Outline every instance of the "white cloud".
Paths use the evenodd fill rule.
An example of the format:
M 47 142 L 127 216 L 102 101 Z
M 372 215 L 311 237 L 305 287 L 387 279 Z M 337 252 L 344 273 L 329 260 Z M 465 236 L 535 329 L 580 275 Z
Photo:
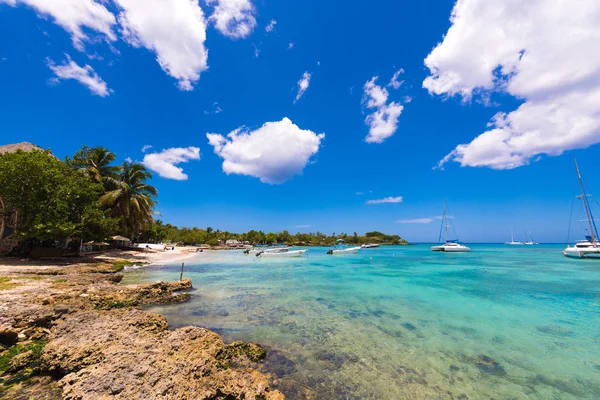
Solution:
M 389 95 L 387 89 L 376 84 L 377 75 L 369 81 L 365 83 L 364 87 L 363 103 L 368 108 L 375 108 L 377 109 L 366 117 L 365 122 L 369 127 L 369 133 L 365 140 L 369 143 L 381 143 L 391 136 L 397 131 L 398 119 L 401 114 L 404 107 L 400 104 L 395 102 L 387 103 Z
M 297 225 L 296 228 L 309 228 L 312 226 L 310 225 Z
M 167 74 L 178 80 L 178 87 L 183 90 L 192 90 L 194 84 L 200 79 L 200 73 L 208 68 L 207 63 L 208 53 L 204 45 L 206 37 L 206 25 L 203 13 L 196 0 L 114 0 L 121 9 L 118 18 L 124 39 L 134 47 L 144 47 L 154 52 L 161 67 Z
M 144 155 L 143 165 L 147 168 L 155 172 L 160 176 L 168 179 L 181 180 L 188 180 L 188 175 L 184 174 L 182 168 L 176 166 L 176 164 L 185 163 L 191 160 L 200 160 L 200 149 L 196 147 L 188 147 L 186 148 L 172 148 L 166 149 L 158 153 L 152 153 Z
M 300 174 L 308 163 L 311 157 L 317 153 L 325 134 L 317 134 L 309 130 L 302 130 L 288 118 L 284 118 L 280 121 L 266 123 L 261 127 L 253 131 L 249 131 L 243 127 L 234 130 L 225 137 L 219 134 L 207 134 L 208 141 L 214 148 L 215 153 L 224 159 L 222 168 L 225 173 L 247 175 L 259 178 L 263 183 L 280 184 L 290 179 L 295 175 Z
M 125 158 L 125 162 L 130 163 L 134 162 L 133 161 L 130 157 L 126 157 L 128 158 Z
M 387 86 L 395 89 L 399 89 L 400 87 L 404 82 L 405 81 L 402 81 L 398 80 L 399 76 L 404 73 L 404 71 L 401 67 L 399 70 L 395 72 L 393 76 Z
M 366 204 L 375 204 L 394 203 L 400 203 L 404 200 L 402 196 L 397 196 L 399 197 L 387 197 L 382 199 L 370 200 L 367 201 Z
M 224 35 L 234 39 L 245 38 L 251 34 L 256 24 L 256 20 L 253 14 L 255 9 L 249 0 L 210 0 L 206 3 L 211 4 L 216 3 L 213 13 L 208 19 L 214 23 L 216 29 Z
M 265 28 L 265 31 L 268 33 L 272 32 L 275 28 L 275 26 L 277 23 L 278 22 L 274 19 L 273 18 Z
M 397 223 L 406 224 L 428 224 L 434 221 L 434 218 L 419 218 L 415 219 L 406 219 L 397 221 Z
M 307 72 L 304 72 L 301 78 L 297 83 L 298 87 L 298 92 L 296 97 L 294 103 L 300 99 L 308 88 L 310 84 L 311 74 Z
M 435 216 L 433 217 L 418 218 L 412 219 L 405 219 L 396 221 L 396 223 L 407 224 L 428 224 L 437 220 L 442 220 L 443 216 Z M 455 217 L 448 215 L 447 216 L 448 219 L 452 219 Z
M 359 195 L 364 195 L 364 192 L 357 192 L 354 194 Z
M 485 102 L 493 92 L 505 92 L 524 102 L 515 111 L 495 114 L 488 129 L 470 143 L 459 145 L 438 163 L 440 167 L 448 161 L 455 161 L 464 166 L 482 166 L 498 169 L 508 169 L 523 166 L 543 155 L 557 156 L 568 150 L 587 147 L 600 141 L 600 53 L 597 48 L 600 37 L 600 3 L 596 0 L 579 0 L 575 6 L 572 2 L 549 0 L 508 0 L 499 5 L 493 1 L 459 0 L 454 7 L 451 18 L 452 25 L 441 42 L 424 60 L 431 73 L 422 84 L 431 94 L 452 96 L 457 95 L 467 102 L 475 96 L 481 96 Z
M 294 45 L 293 41 L 292 43 L 291 41 L 288 45 L 287 49 L 289 50 L 293 49 Z
M 223 111 L 219 105 L 218 102 L 213 102 L 211 110 L 205 110 L 204 113 L 206 115 L 218 114 L 222 112 Z
M 115 17 L 104 5 L 102 1 L 98 2 L 93 0 L 0 0 L 0 3 L 5 3 L 11 6 L 16 6 L 20 4 L 26 5 L 35 9 L 40 16 L 45 17 L 51 16 L 54 22 L 70 33 L 74 47 L 79 50 L 83 50 L 83 42 L 93 40 L 89 36 L 90 31 L 94 31 L 108 41 L 116 41 L 116 36 L 112 29 L 116 22 Z
M 144 153 L 153 147 L 152 145 L 144 145 L 141 150 Z
M 66 54 L 66 60 L 60 65 L 56 65 L 53 60 L 47 58 L 47 65 L 56 76 L 50 80 L 50 82 L 56 84 L 62 79 L 73 79 L 79 82 L 88 88 L 93 93 L 102 97 L 109 96 L 112 91 L 107 87 L 106 82 L 95 72 L 91 66 L 85 65 L 83 68 L 76 63 Z

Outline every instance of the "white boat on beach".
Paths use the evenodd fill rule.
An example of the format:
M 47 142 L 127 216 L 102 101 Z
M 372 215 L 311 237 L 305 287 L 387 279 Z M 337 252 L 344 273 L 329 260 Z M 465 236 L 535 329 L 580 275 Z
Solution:
M 463 252 L 469 252 L 472 250 L 470 248 L 459 243 L 457 239 L 455 240 L 448 240 L 448 229 L 450 226 L 448 220 L 447 213 L 446 202 L 444 202 L 444 211 L 442 219 L 442 225 L 440 231 L 439 241 L 441 242 L 442 232 L 446 233 L 445 234 L 445 243 L 443 244 L 432 246 L 431 250 L 435 252 L 446 252 L 450 253 Z
M 352 247 L 345 247 L 344 245 L 344 241 L 343 239 L 339 239 L 337 240 L 338 244 L 336 246 L 328 250 L 326 254 L 331 255 L 337 255 L 354 254 L 358 253 L 358 252 L 361 248 L 360 246 Z
M 307 251 L 306 249 L 302 249 L 300 250 L 292 250 L 273 252 L 265 252 L 257 253 L 256 256 L 259 257 L 273 258 L 288 257 L 300 257 L 304 255 Z
M 600 243 L 598 240 L 598 232 L 587 197 L 583 181 L 576 158 L 575 159 L 576 170 L 581 191 L 581 195 L 577 198 L 582 200 L 586 215 L 586 220 L 583 221 L 587 222 L 586 230 L 587 232 L 585 240 L 577 241 L 574 246 L 569 246 L 563 251 L 563 255 L 570 258 L 587 259 L 600 259 Z

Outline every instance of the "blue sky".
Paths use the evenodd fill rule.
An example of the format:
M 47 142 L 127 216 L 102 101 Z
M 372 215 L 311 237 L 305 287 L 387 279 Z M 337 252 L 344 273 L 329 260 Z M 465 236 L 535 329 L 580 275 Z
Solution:
M 193 0 L 118 0 L 102 2 L 70 0 L 57 7 L 55 0 L 0 0 L 0 144 L 27 141 L 52 150 L 59 157 L 71 155 L 83 145 L 108 147 L 120 158 L 144 162 L 156 172 L 152 183 L 159 189 L 159 207 L 165 222 L 188 226 L 210 226 L 224 230 L 359 232 L 374 230 L 396 233 L 412 241 L 437 241 L 444 198 L 448 202 L 458 236 L 465 242 L 507 241 L 512 227 L 518 236 L 530 230 L 537 241 L 565 242 L 575 181 L 573 155 L 577 155 L 589 185 L 600 193 L 600 178 L 597 173 L 600 136 L 600 58 L 589 47 L 600 30 L 588 15 L 598 15 L 599 7 L 594 1 L 582 1 L 588 13 L 575 13 L 542 0 L 534 10 L 509 1 L 501 8 L 466 0 L 457 2 L 349 2 L 222 0 L 197 3 Z M 578 37 L 569 34 L 574 21 L 590 30 Z M 298 99 L 300 81 L 310 75 L 306 89 Z M 540 26 L 535 36 L 526 26 Z M 226 135 L 241 127 L 245 127 L 230 139 Z M 395 86 L 389 81 L 401 69 Z M 389 198 L 396 202 L 366 203 Z M 450 21 L 452 9 L 459 18 Z

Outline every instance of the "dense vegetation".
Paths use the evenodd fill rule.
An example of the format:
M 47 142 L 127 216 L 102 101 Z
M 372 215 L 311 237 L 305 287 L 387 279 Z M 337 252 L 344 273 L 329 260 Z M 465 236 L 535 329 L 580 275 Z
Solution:
M 380 232 L 369 232 L 361 237 L 355 232 L 351 235 L 345 233 L 328 235 L 320 232 L 292 234 L 286 231 L 276 233 L 251 230 L 245 233 L 232 233 L 211 228 L 179 228 L 154 219 L 157 190 L 147 183 L 153 176 L 141 164 L 125 162 L 121 165 L 114 165 L 116 156 L 107 149 L 84 147 L 72 157 L 62 162 L 47 151 L 38 150 L 27 152 L 20 150 L 13 153 L 0 154 L 0 193 L 8 210 L 18 210 L 18 237 L 32 245 L 68 239 L 82 239 L 86 241 L 104 241 L 114 235 L 122 235 L 146 242 L 163 242 L 217 245 L 233 240 L 255 244 L 285 243 L 303 245 L 333 245 L 340 238 L 351 244 L 377 243 L 392 244 L 405 242 L 397 235 L 387 235 Z
M 17 210 L 17 236 L 24 242 L 39 242 L 79 238 L 86 240 L 104 240 L 115 234 L 133 235 L 152 224 L 154 200 L 157 190 L 144 182 L 152 176 L 141 164 L 125 162 L 121 165 L 111 165 L 116 156 L 104 148 L 84 148 L 71 157 L 61 162 L 48 151 L 35 150 L 30 152 L 21 151 L 0 154 L 0 192 L 7 211 Z
M 266 244 L 283 243 L 301 245 L 320 245 L 329 246 L 335 244 L 339 238 L 350 244 L 378 243 L 383 244 L 401 244 L 406 243 L 399 235 L 389 235 L 376 231 L 360 236 L 355 232 L 351 235 L 344 233 L 328 235 L 320 232 L 312 233 L 301 233 L 291 234 L 286 230 L 276 233 L 251 230 L 245 233 L 233 233 L 225 231 L 215 230 L 209 226 L 205 229 L 199 228 L 179 228 L 168 224 L 164 224 L 159 220 L 142 233 L 141 238 L 145 241 L 182 243 L 187 244 L 202 244 L 217 245 L 221 243 L 225 243 L 229 240 L 236 240 L 253 244 Z

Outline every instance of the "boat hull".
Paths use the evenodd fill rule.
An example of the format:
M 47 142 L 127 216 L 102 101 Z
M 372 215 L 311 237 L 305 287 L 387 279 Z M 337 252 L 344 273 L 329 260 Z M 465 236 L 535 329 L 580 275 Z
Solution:
M 434 252 L 458 253 L 465 252 L 469 252 L 472 250 L 471 249 L 465 246 L 459 245 L 461 246 L 450 246 L 442 245 L 440 246 L 432 246 L 431 249 Z
M 563 255 L 569 258 L 582 259 L 600 259 L 600 248 L 586 249 L 580 249 L 573 247 L 569 247 L 563 251 Z
M 258 254 L 259 257 L 274 258 L 295 257 L 299 257 L 303 256 L 306 252 L 308 250 L 293 250 L 295 251 L 279 252 L 267 252 Z
M 331 253 L 331 255 L 337 255 L 352 254 L 356 254 L 362 248 L 358 247 L 355 247 L 351 248 L 334 250 Z

